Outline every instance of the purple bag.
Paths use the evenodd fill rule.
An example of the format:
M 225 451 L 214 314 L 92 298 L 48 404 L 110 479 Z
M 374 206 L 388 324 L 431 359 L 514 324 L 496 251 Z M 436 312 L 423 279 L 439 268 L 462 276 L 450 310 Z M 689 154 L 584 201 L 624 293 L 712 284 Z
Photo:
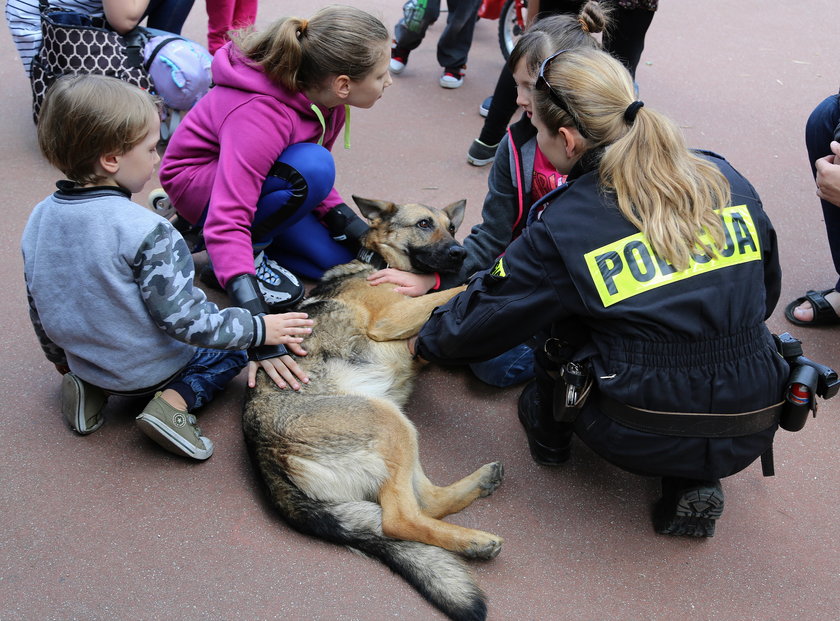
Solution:
M 207 50 L 198 43 L 176 35 L 154 36 L 144 46 L 144 65 L 152 80 L 156 94 L 160 96 L 167 107 L 177 110 L 188 110 L 209 90 L 212 80 L 210 66 L 213 58 Z

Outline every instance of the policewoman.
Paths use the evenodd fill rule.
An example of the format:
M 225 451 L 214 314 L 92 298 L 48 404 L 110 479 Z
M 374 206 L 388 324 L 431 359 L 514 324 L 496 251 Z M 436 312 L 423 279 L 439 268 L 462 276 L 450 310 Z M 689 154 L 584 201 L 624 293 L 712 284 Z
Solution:
M 718 155 L 689 151 L 675 123 L 635 100 L 632 80 L 624 67 L 603 51 L 588 49 L 561 50 L 543 61 L 535 86 L 533 119 L 540 149 L 569 181 L 531 209 L 529 226 L 490 270 L 476 274 L 466 290 L 435 311 L 411 346 L 418 357 L 439 363 L 466 363 L 490 358 L 529 338 L 537 329 L 549 336 L 537 355 L 538 379 L 524 389 L 519 401 L 519 417 L 525 428 L 532 456 L 539 463 L 556 466 L 567 459 L 573 433 L 612 464 L 641 475 L 662 477 L 663 495 L 654 510 L 654 525 L 658 533 L 710 537 L 723 510 L 722 478 L 738 472 L 771 449 L 789 370 L 764 322 L 778 302 L 781 275 L 774 230 L 752 185 Z

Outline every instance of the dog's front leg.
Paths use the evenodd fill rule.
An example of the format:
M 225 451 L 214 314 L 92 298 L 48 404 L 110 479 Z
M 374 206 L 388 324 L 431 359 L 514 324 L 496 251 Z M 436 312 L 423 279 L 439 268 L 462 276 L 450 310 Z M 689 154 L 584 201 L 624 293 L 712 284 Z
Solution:
M 433 310 L 467 288 L 463 286 L 436 292 L 416 297 L 404 297 L 398 301 L 383 308 L 373 310 L 368 327 L 368 336 L 375 341 L 387 341 L 407 339 L 417 334 L 420 329 L 429 318 Z

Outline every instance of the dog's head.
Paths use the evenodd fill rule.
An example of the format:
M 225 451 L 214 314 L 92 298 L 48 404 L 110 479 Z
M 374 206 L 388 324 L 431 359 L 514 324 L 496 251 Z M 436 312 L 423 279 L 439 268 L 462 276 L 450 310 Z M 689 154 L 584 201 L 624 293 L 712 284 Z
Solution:
M 398 204 L 386 201 L 366 199 L 354 195 L 353 199 L 364 216 L 369 220 L 371 228 L 361 241 L 364 246 L 380 255 L 392 267 L 402 270 L 422 273 L 443 272 L 456 272 L 461 266 L 466 256 L 466 250 L 453 236 L 463 220 L 466 201 L 462 200 L 440 209 L 416 203 Z

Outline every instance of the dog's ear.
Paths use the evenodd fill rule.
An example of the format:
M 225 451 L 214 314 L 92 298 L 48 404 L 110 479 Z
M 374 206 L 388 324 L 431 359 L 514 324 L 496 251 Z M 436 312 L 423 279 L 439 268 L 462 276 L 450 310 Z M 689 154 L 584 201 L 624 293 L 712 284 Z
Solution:
M 464 218 L 465 212 L 466 198 L 445 207 L 443 210 L 449 218 L 451 223 L 456 231 L 462 223 Z
M 393 202 L 363 198 L 352 194 L 353 200 L 359 208 L 362 215 L 370 221 L 378 218 L 383 219 L 395 212 L 397 207 Z

